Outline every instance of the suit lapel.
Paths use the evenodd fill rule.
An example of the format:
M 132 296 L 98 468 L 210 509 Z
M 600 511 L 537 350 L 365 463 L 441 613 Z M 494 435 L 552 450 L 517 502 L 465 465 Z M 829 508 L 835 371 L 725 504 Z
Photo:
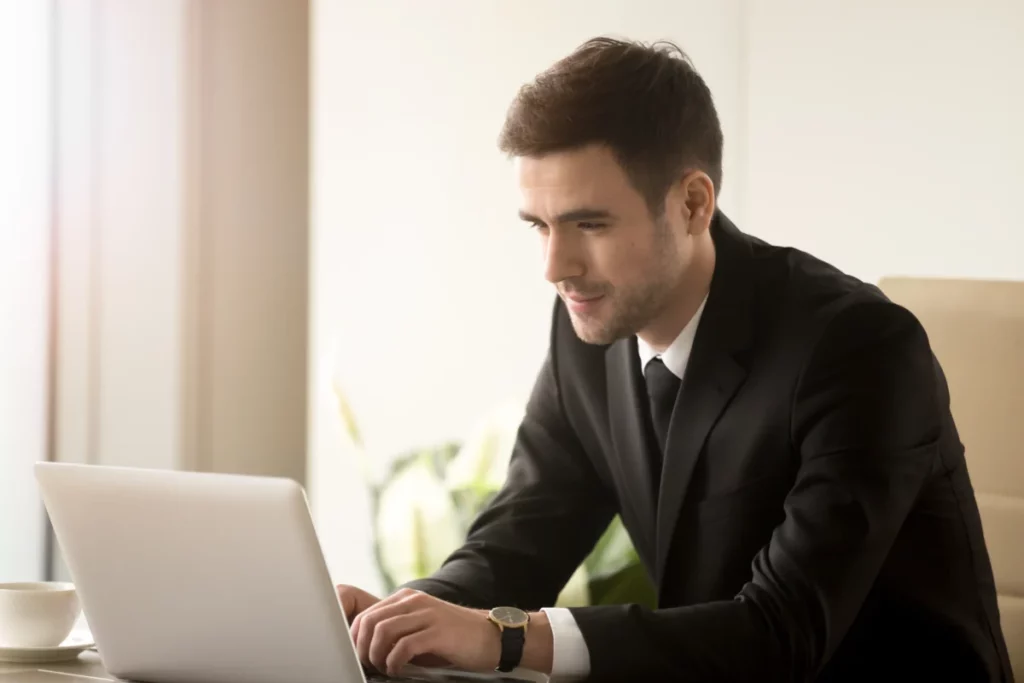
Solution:
M 743 235 L 721 214 L 717 214 L 711 230 L 716 249 L 716 264 L 708 299 L 697 330 L 687 368 L 670 422 L 656 511 L 656 561 L 654 575 L 660 583 L 664 577 L 665 567 L 679 514 L 684 503 L 693 473 L 709 433 L 746 377 L 747 371 L 742 360 L 751 339 L 751 257 L 750 248 Z
M 646 419 L 646 391 L 640 369 L 636 338 L 630 337 L 614 343 L 606 352 L 606 365 L 608 388 L 608 404 L 611 434 L 615 452 L 621 456 L 612 459 L 619 471 L 619 475 L 632 493 L 629 497 L 629 502 L 646 534 L 645 548 L 653 549 L 646 554 L 653 552 L 654 542 L 655 508 L 653 498 L 654 484 L 650 465 L 652 453 L 650 449 L 656 446 L 650 442 Z

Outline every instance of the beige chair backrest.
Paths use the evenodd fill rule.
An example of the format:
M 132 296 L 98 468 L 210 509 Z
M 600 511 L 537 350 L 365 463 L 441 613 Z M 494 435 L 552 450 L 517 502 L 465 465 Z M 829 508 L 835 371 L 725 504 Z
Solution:
M 1018 676 L 1024 676 L 1024 282 L 906 278 L 884 278 L 879 286 L 889 298 L 913 312 L 923 325 L 949 382 L 953 415 L 966 450 L 966 459 L 980 508 L 986 540 L 996 578 L 1002 623 L 1013 667 Z

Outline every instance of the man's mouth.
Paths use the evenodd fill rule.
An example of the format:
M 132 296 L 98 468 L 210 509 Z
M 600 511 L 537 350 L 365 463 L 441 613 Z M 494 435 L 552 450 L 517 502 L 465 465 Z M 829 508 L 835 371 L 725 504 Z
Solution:
M 566 293 L 564 297 L 575 303 L 584 303 L 596 300 L 602 297 L 604 295 L 597 294 Z
M 604 294 L 586 294 L 578 292 L 564 293 L 563 298 L 570 311 L 577 314 L 584 314 L 591 313 L 600 303 L 604 298 Z

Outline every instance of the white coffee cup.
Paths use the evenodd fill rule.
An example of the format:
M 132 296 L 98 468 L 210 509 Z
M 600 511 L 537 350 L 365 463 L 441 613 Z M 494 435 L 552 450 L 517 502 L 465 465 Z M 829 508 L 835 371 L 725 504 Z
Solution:
M 29 648 L 38 647 L 55 647 L 64 642 L 71 632 L 81 612 L 80 602 L 73 583 L 60 582 L 24 582 L 20 583 L 0 583 L 0 646 Z

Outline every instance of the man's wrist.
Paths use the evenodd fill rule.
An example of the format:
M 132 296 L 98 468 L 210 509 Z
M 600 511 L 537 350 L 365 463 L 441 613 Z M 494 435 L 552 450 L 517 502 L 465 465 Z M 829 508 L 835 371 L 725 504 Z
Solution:
M 527 630 L 523 656 L 521 664 L 523 668 L 549 675 L 551 673 L 553 658 L 553 636 L 547 613 L 541 612 L 530 612 L 530 621 Z

